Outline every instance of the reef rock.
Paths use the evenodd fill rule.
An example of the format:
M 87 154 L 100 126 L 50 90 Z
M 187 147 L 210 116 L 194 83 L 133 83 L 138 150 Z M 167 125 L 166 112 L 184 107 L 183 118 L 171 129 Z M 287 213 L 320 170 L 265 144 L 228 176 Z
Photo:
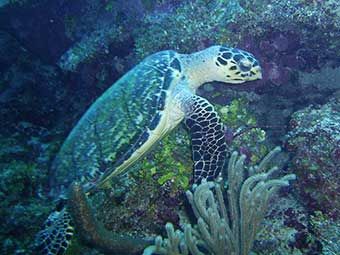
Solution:
M 314 107 L 310 106 L 294 113 L 290 122 L 291 131 L 287 134 L 287 149 L 292 152 L 291 171 L 298 175 L 296 186 L 298 192 L 311 211 L 319 210 L 332 217 L 338 217 L 340 212 L 340 201 L 336 198 L 340 188 L 340 100 L 332 100 L 321 107 Z

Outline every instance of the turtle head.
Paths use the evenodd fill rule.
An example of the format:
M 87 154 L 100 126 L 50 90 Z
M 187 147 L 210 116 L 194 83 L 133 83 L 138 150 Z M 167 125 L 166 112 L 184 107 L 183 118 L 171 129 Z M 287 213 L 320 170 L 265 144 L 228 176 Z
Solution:
M 216 46 L 215 53 L 215 59 L 214 63 L 216 66 L 215 81 L 218 81 L 228 83 L 232 83 L 236 84 L 241 83 L 248 81 L 260 79 L 262 78 L 262 74 L 260 65 L 256 59 L 252 54 L 242 50 L 236 48 L 232 48 L 220 46 L 218 46 L 218 52 Z
M 208 48 L 201 51 L 186 55 L 187 54 L 182 54 L 180 58 L 184 71 L 186 77 L 190 87 L 196 89 L 204 83 L 215 81 L 227 83 L 237 84 L 253 80 L 261 79 L 262 77 L 261 67 L 255 57 L 250 53 L 239 49 L 216 45 Z

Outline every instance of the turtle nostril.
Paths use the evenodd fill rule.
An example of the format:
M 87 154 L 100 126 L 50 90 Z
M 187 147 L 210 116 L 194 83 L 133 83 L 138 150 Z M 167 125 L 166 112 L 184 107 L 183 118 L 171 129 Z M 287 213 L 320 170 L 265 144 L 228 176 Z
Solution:
M 261 73 L 261 71 L 262 71 L 260 66 L 257 66 L 251 70 L 255 73 Z

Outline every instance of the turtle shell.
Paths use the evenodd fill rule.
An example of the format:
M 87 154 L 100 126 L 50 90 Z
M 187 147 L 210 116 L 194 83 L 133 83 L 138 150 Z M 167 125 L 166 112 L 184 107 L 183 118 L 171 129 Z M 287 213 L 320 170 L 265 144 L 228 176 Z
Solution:
M 87 190 L 98 186 L 106 177 L 110 175 L 139 148 L 149 139 L 150 130 L 154 130 L 159 123 L 165 104 L 168 89 L 173 80 L 173 74 L 174 70 L 180 71 L 180 67 L 174 51 L 163 51 L 150 56 L 131 70 L 116 82 L 97 99 L 78 122 L 65 141 L 52 166 L 53 174 L 52 187 L 66 187 L 74 181 L 81 181 Z

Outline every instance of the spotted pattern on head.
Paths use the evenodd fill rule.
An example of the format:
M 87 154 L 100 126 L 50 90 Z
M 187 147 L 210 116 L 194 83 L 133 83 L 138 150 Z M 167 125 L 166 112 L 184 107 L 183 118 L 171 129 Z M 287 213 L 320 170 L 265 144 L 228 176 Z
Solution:
M 221 46 L 217 57 L 215 63 L 219 67 L 226 68 L 226 82 L 230 79 L 230 83 L 234 81 L 236 83 L 239 81 L 253 80 L 261 78 L 261 69 L 257 60 L 251 53 L 235 48 L 225 47 Z

